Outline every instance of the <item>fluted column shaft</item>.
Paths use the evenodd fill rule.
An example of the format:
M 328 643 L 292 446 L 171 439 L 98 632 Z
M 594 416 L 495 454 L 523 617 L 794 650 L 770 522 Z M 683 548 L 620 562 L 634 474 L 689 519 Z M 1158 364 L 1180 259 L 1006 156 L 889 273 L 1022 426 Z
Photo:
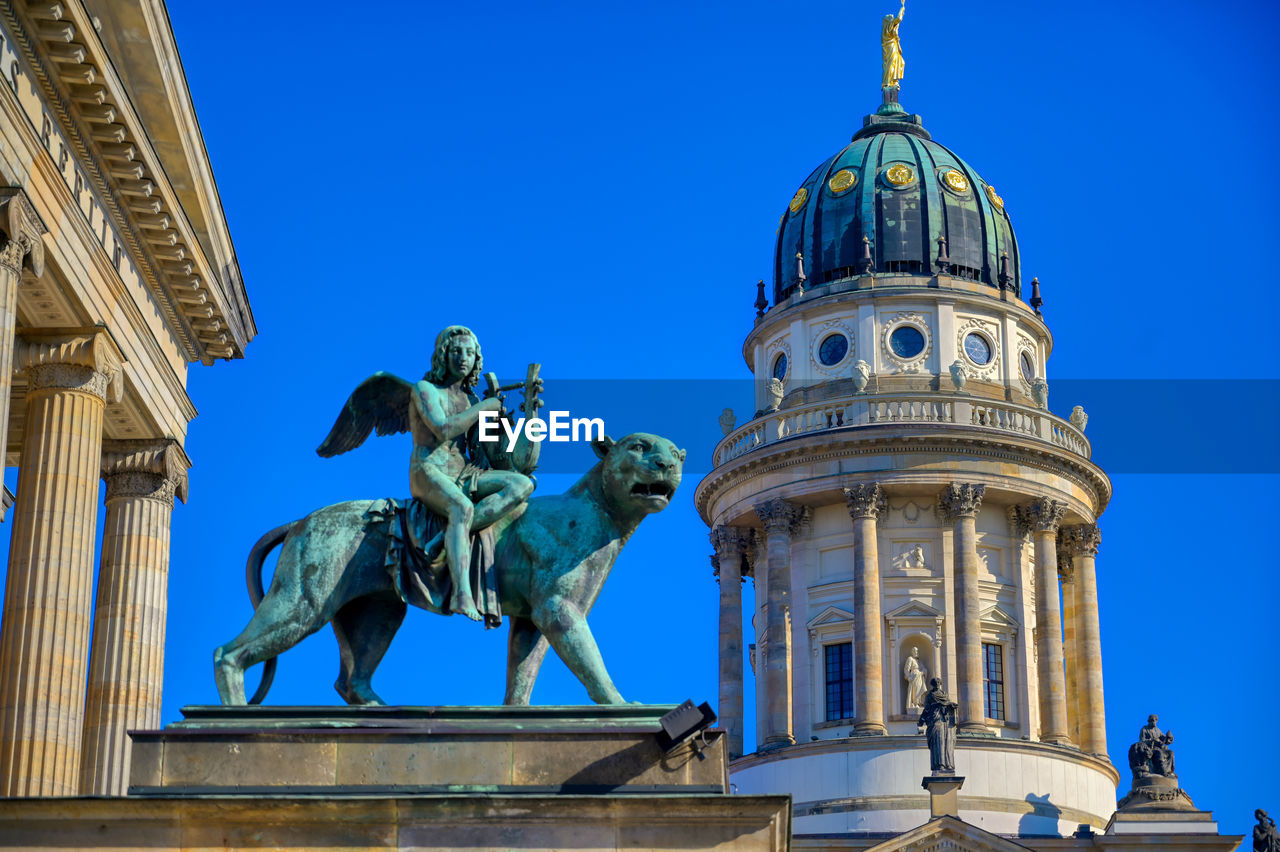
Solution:
M 854 527 L 854 564 L 853 569 L 854 639 L 853 643 L 855 720 L 854 733 L 861 735 L 887 734 L 884 718 L 881 625 L 883 615 L 880 600 L 880 571 L 876 522 L 886 504 L 884 492 L 876 482 L 845 489 L 847 505 Z
M 1073 554 L 1075 584 L 1077 588 L 1077 603 L 1075 615 L 1077 643 L 1080 662 L 1077 684 L 1080 696 L 1079 746 L 1086 752 L 1106 756 L 1106 739 L 1103 679 L 1095 560 L 1100 541 L 1100 530 L 1096 525 L 1086 524 L 1066 528 L 1064 538 Z
M 1063 639 L 1059 597 L 1056 539 L 1057 528 L 1065 512 L 1064 503 L 1040 497 L 1024 508 L 1026 520 L 1034 535 L 1036 573 L 1036 589 L 1037 647 L 1040 702 L 1041 741 L 1062 744 L 1069 743 L 1063 651 Z
M 106 515 L 96 603 L 80 770 L 81 793 L 88 795 L 124 795 L 128 786 L 130 746 L 127 730 L 159 728 L 163 672 L 170 524 L 175 492 L 185 495 L 187 461 L 175 442 L 110 442 L 104 447 L 102 471 L 106 484 Z
M 743 732 L 744 714 L 743 691 L 743 650 L 741 570 L 744 549 L 750 544 L 748 530 L 723 526 L 714 528 L 711 536 L 719 567 L 720 601 L 719 624 L 719 720 L 727 734 L 729 755 L 732 759 L 743 755 Z
M 118 355 L 100 332 L 86 336 L 28 345 L 19 355 L 28 377 L 27 407 L 0 638 L 0 796 L 52 796 L 76 794 L 89 646 L 90 616 L 104 407 Z
M 959 730 L 968 733 L 989 733 L 985 723 L 981 635 L 981 613 L 979 585 L 976 521 L 985 491 L 985 485 L 953 482 L 941 493 L 940 502 L 945 514 L 953 522 L 955 602 L 957 613 L 956 618 Z
M 0 463 L 8 448 L 8 431 L 14 364 L 17 293 L 24 265 L 38 277 L 43 272 L 43 251 L 41 239 L 46 231 L 22 189 L 0 187 L 0 260 Z M 4 518 L 4 507 L 0 503 L 0 521 Z
M 1077 623 L 1078 586 L 1075 580 L 1069 551 L 1064 550 L 1061 531 L 1057 539 L 1058 573 L 1062 591 L 1062 616 L 1063 624 L 1068 735 L 1073 742 L 1080 743 L 1080 719 L 1081 707 L 1078 678 L 1080 663 Z
M 784 500 L 775 498 L 760 504 L 755 510 L 766 530 L 767 588 L 765 670 L 767 705 L 764 745 L 771 746 L 794 744 L 792 691 L 791 683 L 790 588 L 791 581 L 790 554 L 792 535 L 805 514 L 803 508 Z

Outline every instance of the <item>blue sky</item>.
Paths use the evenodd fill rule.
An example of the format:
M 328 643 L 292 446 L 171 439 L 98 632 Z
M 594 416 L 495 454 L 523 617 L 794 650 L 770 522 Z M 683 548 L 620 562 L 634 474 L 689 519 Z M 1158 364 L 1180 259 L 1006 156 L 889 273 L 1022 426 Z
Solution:
M 879 100 L 878 19 L 897 3 L 398 4 L 172 3 L 169 10 L 260 332 L 243 361 L 191 369 L 191 502 L 174 510 L 164 721 L 185 704 L 216 703 L 209 654 L 248 620 L 242 561 L 261 532 L 330 501 L 406 494 L 407 437 L 382 438 L 336 460 L 313 454 L 351 388 L 375 369 L 420 376 L 442 325 L 464 323 L 478 331 L 487 365 L 510 382 L 534 359 L 548 379 L 590 379 L 613 435 L 660 428 L 693 451 L 678 499 L 639 528 L 590 619 L 615 680 L 628 700 L 715 700 L 717 591 L 691 494 L 708 467 L 720 407 L 751 415 L 740 345 L 754 314 L 755 280 L 769 277 L 775 224 L 795 188 L 818 163 L 843 146 Z M 1181 781 L 1200 807 L 1215 810 L 1225 831 L 1247 832 L 1254 807 L 1280 809 L 1280 786 L 1261 767 L 1280 763 L 1280 740 L 1259 736 L 1278 590 L 1270 530 L 1280 506 L 1276 449 L 1277 374 L 1274 177 L 1268 155 L 1276 137 L 1276 8 L 1266 3 L 912 3 L 903 26 L 903 104 L 1000 191 L 1017 229 L 1026 277 L 1039 276 L 1056 347 L 1047 369 L 1055 412 L 1085 404 L 1097 460 L 1112 474 L 1116 497 L 1104 516 L 1099 571 L 1109 743 L 1128 789 L 1124 752 L 1151 711 L 1176 733 Z M 394 704 L 500 702 L 506 633 L 412 611 L 374 684 Z M 283 657 L 270 702 L 333 704 L 337 648 L 327 631 Z M 536 703 L 583 703 L 586 693 L 557 661 L 549 660 L 534 695 Z M 666 411 L 635 402 L 668 382 L 672 390 Z M 560 491 L 577 477 L 555 471 L 539 478 L 541 492 Z

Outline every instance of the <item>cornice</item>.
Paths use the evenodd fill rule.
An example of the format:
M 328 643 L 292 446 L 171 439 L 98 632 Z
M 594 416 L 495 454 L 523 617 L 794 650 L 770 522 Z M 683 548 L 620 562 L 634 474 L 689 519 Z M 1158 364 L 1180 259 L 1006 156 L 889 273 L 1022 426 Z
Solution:
M 708 514 L 715 495 L 746 480 L 810 464 L 867 456 L 879 456 L 897 452 L 934 453 L 952 458 L 1013 462 L 1064 477 L 1093 496 L 1092 516 L 1101 516 L 1110 498 L 1111 486 L 1106 474 L 1094 464 L 1074 454 L 1040 442 L 1025 442 L 1014 436 L 984 431 L 978 435 L 966 427 L 946 427 L 933 424 L 934 428 L 956 432 L 950 436 L 933 431 L 899 435 L 907 424 L 895 423 L 882 426 L 855 426 L 803 434 L 761 446 L 712 471 L 697 486 L 694 497 L 695 507 L 706 523 L 724 523 L 724 518 L 712 519 Z M 976 479 L 973 473 L 939 470 L 930 473 L 942 484 L 955 478 Z M 866 471 L 866 476 L 874 476 L 883 487 L 892 488 L 894 476 L 886 477 L 889 472 Z M 763 495 L 756 493 L 746 502 L 759 501 Z M 1028 493 L 1039 493 L 1029 482 Z M 846 478 L 852 480 L 858 477 L 852 470 Z
M 216 358 L 242 357 L 249 334 L 215 267 L 205 254 L 122 83 L 80 0 L 62 0 L 40 4 L 20 0 L 4 6 L 4 15 L 44 100 L 73 148 L 79 166 L 98 193 L 120 236 L 189 361 L 211 363 Z

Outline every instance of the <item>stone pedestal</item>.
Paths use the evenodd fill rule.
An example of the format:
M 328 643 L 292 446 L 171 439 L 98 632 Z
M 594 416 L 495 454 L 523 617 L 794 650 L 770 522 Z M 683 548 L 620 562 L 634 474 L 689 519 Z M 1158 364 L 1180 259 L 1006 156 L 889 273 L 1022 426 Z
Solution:
M 1155 775 L 1146 775 L 1135 781 L 1131 791 L 1121 800 L 1105 831 L 1105 835 L 1196 834 L 1218 835 L 1218 827 L 1211 812 L 1198 810 L 1187 793 L 1180 788 L 1177 778 Z
M 152 852 L 218 848 L 475 850 L 570 849 L 580 852 L 629 849 L 781 851 L 790 848 L 792 803 L 786 795 L 729 796 L 724 732 L 718 730 L 666 753 L 658 746 L 659 720 L 672 707 L 626 705 L 615 707 L 476 707 L 408 708 L 188 707 L 184 720 L 161 731 L 135 732 L 131 795 L 124 798 L 0 799 L 0 850 L 145 849 Z
M 965 780 L 963 776 L 944 774 L 936 774 L 922 778 L 922 786 L 929 792 L 930 802 L 930 818 L 934 819 L 944 816 L 959 818 L 958 793 Z
M 139 796 L 243 793 L 302 794 L 558 793 L 577 794 L 674 793 L 725 794 L 728 783 L 725 735 L 721 730 L 708 732 L 705 741 L 686 742 L 666 755 L 658 745 L 659 719 L 673 707 L 624 705 L 616 707 L 185 707 L 184 720 L 159 731 L 132 731 L 133 751 L 129 795 Z

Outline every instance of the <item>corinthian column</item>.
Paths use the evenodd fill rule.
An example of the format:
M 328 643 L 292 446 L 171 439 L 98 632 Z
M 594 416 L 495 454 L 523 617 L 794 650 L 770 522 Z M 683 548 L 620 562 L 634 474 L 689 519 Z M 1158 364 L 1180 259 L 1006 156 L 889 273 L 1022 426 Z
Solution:
M 1063 651 L 1063 638 L 1060 612 L 1056 544 L 1056 531 L 1065 512 L 1065 504 L 1046 498 L 1038 498 L 1022 509 L 1025 522 L 1033 530 L 1036 568 L 1036 584 L 1035 607 L 1040 705 L 1041 741 L 1060 744 L 1069 743 Z
M 854 663 L 855 735 L 880 735 L 888 733 L 884 720 L 881 628 L 880 579 L 876 522 L 886 506 L 886 497 L 878 483 L 868 483 L 844 490 L 849 513 L 854 525 L 854 558 L 853 589 L 855 618 L 853 651 Z
M 767 567 L 767 596 L 765 646 L 765 690 L 767 698 L 765 746 L 794 744 L 791 678 L 790 596 L 791 578 L 789 558 L 792 536 L 805 515 L 805 508 L 776 497 L 759 505 L 754 509 L 764 526 L 767 537 L 766 551 Z
M 1056 544 L 1058 577 L 1061 585 L 1063 632 L 1064 636 L 1065 676 L 1068 734 L 1072 742 L 1079 743 L 1081 709 L 1078 678 L 1080 665 L 1080 654 L 1077 625 L 1078 586 L 1074 579 L 1074 572 L 1072 563 L 1073 543 L 1064 537 L 1063 529 L 1059 529 Z
M 940 504 L 945 515 L 954 525 L 955 585 L 958 683 L 959 729 L 961 733 L 986 734 L 983 683 L 980 609 L 976 521 L 985 492 L 985 485 L 953 482 L 940 495 Z
M 727 733 L 729 755 L 732 759 L 743 755 L 743 649 L 741 597 L 742 563 L 744 552 L 750 543 L 750 530 L 735 527 L 718 526 L 710 533 L 719 568 L 720 600 L 719 629 L 719 702 L 720 720 Z
M 1076 679 L 1079 692 L 1079 743 L 1083 751 L 1105 756 L 1107 752 L 1099 618 L 1095 561 L 1100 542 L 1100 530 L 1096 525 L 1087 524 L 1064 527 L 1063 536 L 1073 554 L 1076 595 L 1076 625 L 1075 632 L 1080 664 Z
M 26 416 L 0 637 L 0 796 L 70 796 L 77 792 L 87 668 L 103 416 L 106 400 L 117 401 L 121 387 L 120 356 L 107 334 L 99 329 L 26 334 L 18 344 L 16 364 L 27 376 Z
M 186 501 L 188 459 L 174 440 L 158 441 L 113 441 L 104 443 L 101 468 L 106 484 L 106 513 L 93 633 L 80 769 L 80 793 L 87 795 L 125 795 L 129 775 L 130 743 L 126 732 L 131 729 L 157 729 L 160 722 L 169 550 L 170 519 L 175 495 Z
M 14 366 L 14 339 L 16 320 L 16 298 L 24 264 L 38 277 L 42 275 L 44 259 L 42 237 L 47 231 L 24 192 L 18 188 L 0 187 L 0 256 L 0 467 L 8 445 L 8 427 Z M 0 520 L 4 520 L 5 506 L 0 502 Z

